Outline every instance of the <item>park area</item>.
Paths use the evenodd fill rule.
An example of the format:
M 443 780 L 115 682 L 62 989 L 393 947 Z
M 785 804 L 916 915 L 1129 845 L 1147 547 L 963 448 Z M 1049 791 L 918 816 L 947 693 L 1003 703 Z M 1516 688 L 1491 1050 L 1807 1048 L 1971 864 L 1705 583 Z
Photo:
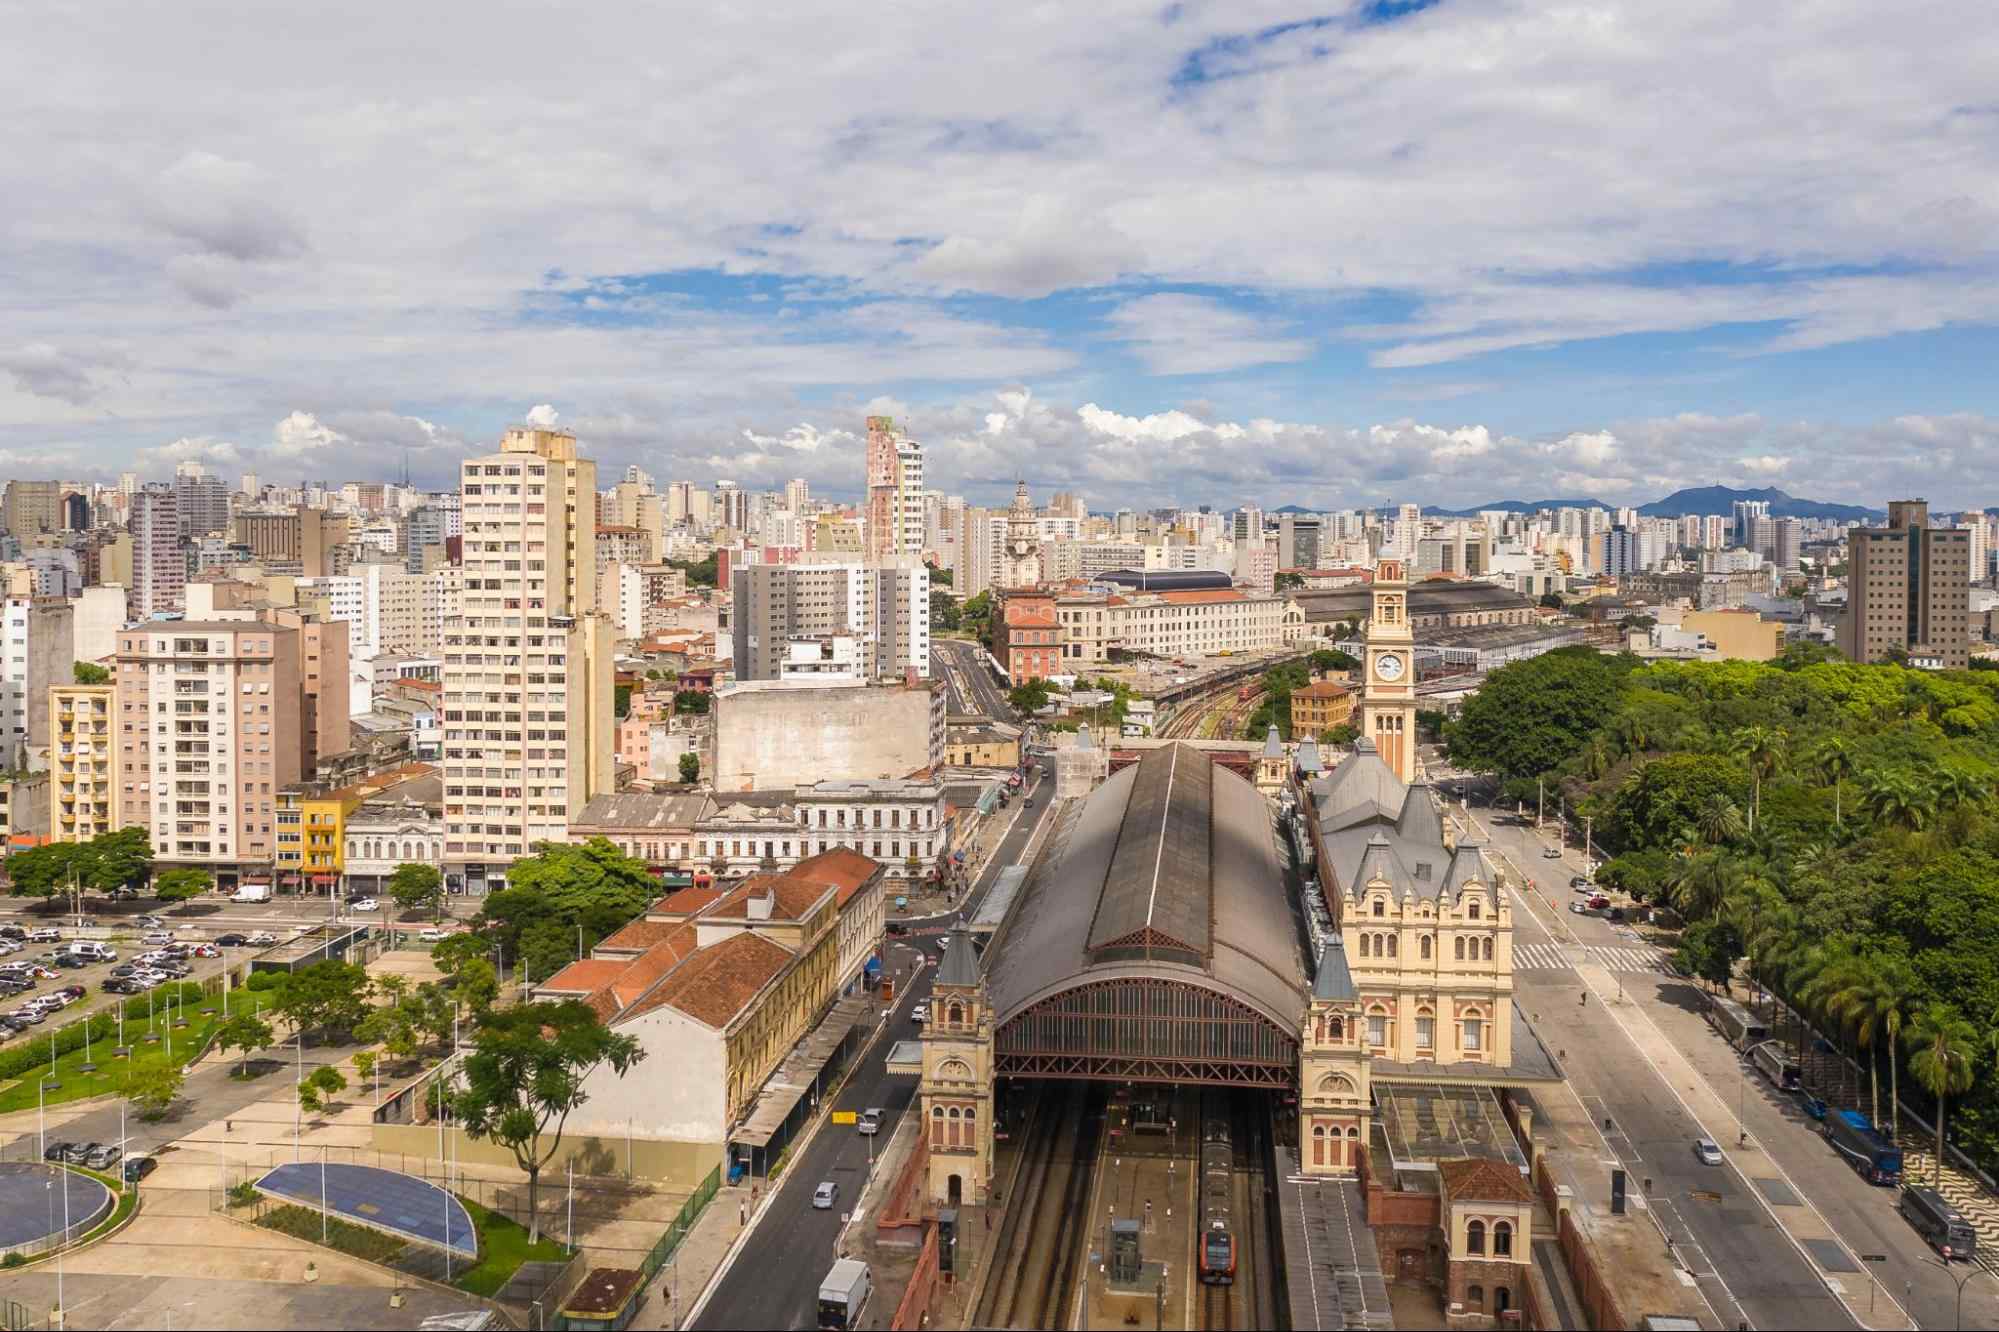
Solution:
M 97 1012 L 86 1020 L 23 1035 L 0 1056 L 0 1114 L 102 1096 L 126 1096 L 177 1077 L 208 1047 L 223 1020 L 221 996 L 206 994 L 198 984 L 184 983 L 123 1001 L 122 1023 L 118 1007 Z M 271 996 L 239 989 L 228 996 L 229 1014 L 260 1011 L 271 1003 Z

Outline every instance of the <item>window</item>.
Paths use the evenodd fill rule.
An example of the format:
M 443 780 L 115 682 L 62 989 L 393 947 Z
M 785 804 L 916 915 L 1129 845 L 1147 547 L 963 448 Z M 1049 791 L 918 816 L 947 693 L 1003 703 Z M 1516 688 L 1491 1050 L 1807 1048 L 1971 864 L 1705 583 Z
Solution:
M 1434 1017 L 1420 1012 L 1416 1020 L 1416 1043 L 1419 1049 L 1434 1049 Z
M 1426 960 L 1430 959 L 1432 955 L 1432 940 L 1430 936 L 1425 935 L 1420 938 L 1419 950 L 1421 959 Z
M 1387 945 L 1387 955 L 1390 957 L 1397 957 L 1397 936 L 1391 934 L 1385 937 Z
M 1367 1019 L 1369 1044 L 1373 1046 L 1385 1046 L 1387 1042 L 1386 1025 L 1387 1019 L 1385 1014 L 1370 1014 Z
M 1468 918 L 1472 920 L 1478 920 L 1481 916 L 1481 912 L 1480 903 L 1476 900 L 1469 902 L 1468 911 Z
M 1507 1221 L 1499 1221 L 1494 1224 L 1492 1236 L 1493 1246 L 1494 1257 L 1511 1257 L 1511 1247 L 1512 1227 Z
M 1454 939 L 1454 955 L 1456 960 L 1465 960 L 1465 940 L 1461 938 Z
M 1489 961 L 1493 959 L 1493 940 L 1488 937 L 1482 941 L 1482 959 Z
M 1374 899 L 1373 908 L 1373 915 L 1378 918 L 1385 916 L 1385 899 L 1378 897 Z
M 1359 939 L 1360 951 L 1360 956 L 1365 957 L 1371 956 L 1371 952 L 1372 936 L 1368 934 L 1362 934 Z
M 1482 1049 L 1482 1019 L 1476 1016 L 1468 1016 L 1463 1021 L 1463 1049 L 1467 1052 L 1476 1052 Z
M 1485 1225 L 1483 1221 L 1475 1219 L 1468 1223 L 1466 1233 L 1466 1247 L 1468 1253 L 1480 1255 L 1485 1254 Z

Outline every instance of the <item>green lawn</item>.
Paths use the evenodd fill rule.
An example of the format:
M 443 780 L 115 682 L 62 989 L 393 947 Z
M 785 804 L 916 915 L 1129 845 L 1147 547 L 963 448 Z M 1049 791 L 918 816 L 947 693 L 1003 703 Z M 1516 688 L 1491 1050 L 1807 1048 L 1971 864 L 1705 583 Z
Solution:
M 257 1224 L 315 1244 L 320 1243 L 323 1232 L 328 1247 L 361 1259 L 380 1264 L 392 1264 L 406 1249 L 405 1242 L 386 1233 L 329 1216 L 324 1218 L 317 1208 L 288 1204 L 271 1209 L 259 1218 Z
M 94 1039 L 87 1050 L 96 1070 L 84 1072 L 86 1049 L 82 1046 L 57 1057 L 53 1074 L 48 1063 L 42 1061 L 16 1079 L 0 1086 L 0 1114 L 37 1107 L 37 1080 L 52 1076 L 62 1085 L 44 1094 L 42 1104 L 54 1104 L 121 1093 L 132 1070 L 159 1066 L 167 1062 L 169 1026 L 163 1010 L 150 1025 L 142 1011 L 136 1019 L 128 1015 L 123 1029 L 133 1053 L 125 1059 L 114 1056 L 117 1026 L 101 1015 L 94 1018 L 93 1032 L 109 1032 L 105 1039 Z M 184 1067 L 201 1048 L 221 1018 L 219 997 L 212 1002 L 216 1012 L 204 1018 L 196 1008 L 189 1008 L 187 1027 L 171 1031 L 172 1061 Z M 9 1041 L 9 1051 L 33 1050 L 38 1042 L 45 1053 L 51 1027 L 57 1018 Z M 270 1003 L 270 995 L 240 990 L 230 994 L 230 1010 L 233 1015 L 244 1002 L 262 1008 Z M 158 1034 L 160 1041 L 147 1042 L 148 1034 Z
M 563 1262 L 569 1257 L 568 1252 L 561 1243 L 544 1235 L 538 1244 L 530 1246 L 526 1229 L 511 1219 L 460 1197 L 473 1220 L 479 1241 L 480 1262 L 454 1277 L 454 1285 L 470 1293 L 489 1298 L 497 1294 L 524 1263 L 531 1261 Z

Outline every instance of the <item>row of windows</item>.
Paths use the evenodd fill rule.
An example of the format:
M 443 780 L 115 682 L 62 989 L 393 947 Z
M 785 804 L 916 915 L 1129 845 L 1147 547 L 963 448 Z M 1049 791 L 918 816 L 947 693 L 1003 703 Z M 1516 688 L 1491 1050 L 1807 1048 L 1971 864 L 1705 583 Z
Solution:
M 1457 961 L 1480 960 L 1493 961 L 1493 939 L 1488 936 L 1469 938 L 1461 936 L 1454 940 L 1454 956 Z M 1359 942 L 1359 956 L 1394 958 L 1398 956 L 1398 937 L 1392 933 L 1374 934 L 1362 933 Z M 1431 960 L 1433 948 L 1433 936 L 1426 934 L 1419 937 L 1419 957 L 1423 960 Z

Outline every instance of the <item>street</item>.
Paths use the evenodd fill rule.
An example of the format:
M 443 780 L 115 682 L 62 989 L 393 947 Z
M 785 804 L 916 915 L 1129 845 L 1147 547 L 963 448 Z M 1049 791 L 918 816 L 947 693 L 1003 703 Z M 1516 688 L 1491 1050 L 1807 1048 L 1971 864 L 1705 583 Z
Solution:
M 1756 1328 L 1907 1327 L 1898 1304 L 1922 1327 L 1955 1327 L 1958 1290 L 1937 1264 L 1934 1252 L 1896 1211 L 1896 1190 L 1869 1186 L 1828 1147 L 1795 1098 L 1772 1087 L 1708 1026 L 1700 986 L 1665 970 L 1663 955 L 1628 926 L 1568 910 L 1570 877 L 1584 872 L 1581 848 L 1568 845 L 1559 860 L 1544 853 L 1558 842 L 1554 826 L 1536 831 L 1531 807 L 1521 823 L 1511 807 L 1491 808 L 1477 779 L 1462 781 L 1425 755 L 1455 816 L 1468 789 L 1473 825 L 1515 880 L 1515 995 L 1551 1048 L 1558 1048 L 1577 1095 L 1611 1125 L 1604 1138 L 1657 1208 L 1657 1216 L 1727 1326 L 1744 1316 Z M 1999 1282 L 1986 1278 L 1964 1292 L 1964 1326 L 1999 1327 Z M 1698 1164 L 1690 1144 L 1700 1134 L 1720 1144 L 1729 1163 L 1721 1169 Z M 1662 1049 L 1697 1078 L 1692 1084 L 1668 1075 Z
M 945 680 L 952 696 L 954 711 L 981 713 L 992 719 L 1013 723 L 1018 720 L 1006 699 L 1005 692 L 994 680 L 983 647 L 972 640 L 940 638 L 932 639 L 933 661 L 932 675 Z
M 916 933 L 885 947 L 885 964 L 892 973 L 905 972 L 920 951 L 923 961 L 914 981 L 898 991 L 891 1020 L 862 1057 L 830 1108 L 857 1111 L 877 1106 L 886 1110 L 878 1137 L 872 1141 L 847 1126 L 824 1122 L 782 1173 L 764 1216 L 751 1228 L 689 1327 L 718 1329 L 788 1329 L 813 1327 L 819 1283 L 836 1255 L 844 1220 L 867 1188 L 873 1147 L 888 1144 L 917 1087 L 912 1078 L 888 1076 L 883 1065 L 894 1042 L 919 1038 L 922 1028 L 907 1015 L 915 1002 L 929 998 L 931 972 L 942 950 L 944 935 Z M 1054 802 L 1039 798 L 1030 817 L 1018 817 L 983 872 L 961 910 L 905 923 L 914 931 L 943 927 L 974 911 L 1003 868 L 1016 862 Z M 839 1184 L 839 1203 L 831 1210 L 814 1210 L 810 1194 L 822 1180 Z M 879 1294 L 874 1323 L 886 1322 Z M 1038 776 L 1030 790 L 1044 783 Z

